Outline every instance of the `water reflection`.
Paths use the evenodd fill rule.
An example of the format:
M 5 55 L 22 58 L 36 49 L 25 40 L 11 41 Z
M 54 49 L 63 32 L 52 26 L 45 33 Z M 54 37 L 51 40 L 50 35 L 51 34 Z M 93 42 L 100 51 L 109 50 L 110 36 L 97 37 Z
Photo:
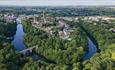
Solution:
M 26 49 L 26 48 L 23 41 L 24 35 L 26 33 L 24 33 L 22 24 L 19 23 L 22 22 L 18 19 L 16 20 L 17 22 L 17 29 L 16 33 L 14 37 L 14 39 L 12 43 L 13 43 L 14 47 L 17 51 L 22 51 L 22 50 Z M 83 60 L 86 60 L 92 57 L 97 51 L 96 45 L 94 44 L 90 38 L 86 38 L 88 39 L 88 49 L 89 47 L 88 52 L 83 58 Z M 30 54 L 33 60 L 37 60 L 41 58 L 37 56 L 39 55 L 37 55 L 32 53 Z M 29 53 L 30 53 L 30 52 L 29 51 Z
M 94 44 L 90 38 L 87 38 L 88 42 L 88 53 L 84 56 L 83 60 L 86 60 L 92 57 L 97 51 L 96 45 Z
M 12 42 L 14 46 L 17 51 L 20 51 L 25 49 L 25 46 L 23 42 L 24 33 L 22 24 L 17 24 L 17 30 L 15 35 L 14 38 L 13 42 Z
M 14 37 L 14 39 L 12 43 L 14 46 L 14 47 L 17 51 L 21 51 L 27 48 L 25 46 L 24 44 L 23 37 L 24 39 L 24 34 L 25 34 L 23 30 L 23 25 L 19 23 L 21 23 L 22 22 L 18 19 L 16 19 L 17 24 L 17 28 L 16 33 Z M 38 60 L 39 59 L 38 55 L 35 54 L 29 51 L 25 52 L 27 53 L 23 53 L 24 55 L 31 56 L 33 60 Z

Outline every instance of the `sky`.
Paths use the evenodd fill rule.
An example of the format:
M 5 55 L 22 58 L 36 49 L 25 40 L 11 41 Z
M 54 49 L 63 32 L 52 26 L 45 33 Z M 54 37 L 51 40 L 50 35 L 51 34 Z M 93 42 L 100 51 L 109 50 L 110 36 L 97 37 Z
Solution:
M 0 7 L 2 5 L 6 5 L 19 6 L 72 6 L 85 5 L 115 5 L 115 0 L 0 0 Z

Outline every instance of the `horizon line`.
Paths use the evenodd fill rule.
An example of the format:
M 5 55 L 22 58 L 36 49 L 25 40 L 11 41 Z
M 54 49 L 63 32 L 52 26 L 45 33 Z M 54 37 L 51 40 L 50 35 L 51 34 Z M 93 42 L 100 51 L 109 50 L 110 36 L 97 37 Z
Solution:
M 51 7 L 49 6 L 54 7 L 52 6 L 56 7 L 58 6 L 61 7 L 59 6 L 65 7 L 63 6 L 68 6 L 72 7 L 73 6 L 73 7 L 78 6 L 114 6 L 115 8 L 115 5 L 4 5 L 0 5 L 0 7 L 3 6 L 27 6 L 28 8 L 28 6 L 32 7 L 30 6 L 35 7 L 33 6 L 37 7 L 38 6 L 39 7 L 46 6 L 46 7 L 48 6 Z

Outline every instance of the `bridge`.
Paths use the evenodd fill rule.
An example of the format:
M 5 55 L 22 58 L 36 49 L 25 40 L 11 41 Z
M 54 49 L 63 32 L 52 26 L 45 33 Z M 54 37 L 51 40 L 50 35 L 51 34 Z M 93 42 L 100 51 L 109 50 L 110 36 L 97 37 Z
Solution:
M 21 51 L 19 52 L 22 54 L 27 54 L 25 53 L 29 51 L 30 52 L 32 52 L 33 49 L 39 46 L 34 46 L 29 48 L 28 48 Z

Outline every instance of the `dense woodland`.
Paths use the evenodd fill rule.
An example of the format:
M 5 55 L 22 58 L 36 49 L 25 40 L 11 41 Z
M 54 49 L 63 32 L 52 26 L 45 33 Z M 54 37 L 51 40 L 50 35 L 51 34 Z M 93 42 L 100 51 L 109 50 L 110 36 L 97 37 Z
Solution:
M 28 21 L 30 20 L 27 20 L 23 22 L 24 30 L 26 34 L 24 40 L 27 47 L 30 47 L 35 45 L 39 46 L 33 51 L 36 51 L 34 52 L 43 56 L 49 60 L 53 61 L 55 63 L 54 67 L 56 65 L 63 66 L 61 65 L 70 66 L 75 64 L 73 63 L 77 64 L 81 61 L 86 52 L 87 48 L 86 45 L 87 47 L 87 42 L 86 35 L 83 31 L 82 32 L 78 26 L 71 35 L 72 39 L 71 41 L 63 40 L 60 38 L 59 38 L 58 34 L 57 36 L 53 36 L 43 31 L 32 26 L 30 22 Z M 48 66 L 44 67 L 47 68 L 47 67 Z
M 17 56 L 18 58 L 16 51 L 15 53 L 15 49 L 13 49 L 11 43 L 12 39 L 6 39 L 9 37 L 13 37 L 14 33 L 15 35 L 16 28 L 16 24 L 14 23 L 6 23 L 5 21 L 1 20 L 0 21 L 0 70 L 14 70 L 18 68 L 19 68 L 17 64 L 18 63 L 17 60 Z
M 115 33 L 109 30 L 111 28 L 115 28 L 114 25 L 115 27 L 115 21 L 113 20 L 110 21 L 112 22 L 108 22 L 106 21 L 102 22 L 102 20 L 98 21 L 99 22 L 94 22 L 90 23 L 84 22 L 80 20 L 80 22 L 83 27 L 84 28 L 86 29 L 88 33 L 92 35 L 95 39 L 97 43 L 100 50 L 100 53 L 95 54 L 92 58 L 89 59 L 91 60 L 88 60 L 83 63 L 84 69 L 99 70 L 114 70 L 115 68 L 115 57 L 114 59 L 115 55 L 115 51 L 114 53 L 115 49 Z M 94 23 L 97 23 L 97 25 L 92 24 Z
M 111 28 L 115 28 L 115 20 L 111 20 L 110 22 L 101 20 L 97 22 L 94 21 L 90 22 L 86 22 L 82 20 L 83 17 L 78 19 L 77 21 L 66 21 L 66 22 L 70 27 L 74 27 L 75 28 L 71 35 L 70 35 L 72 39 L 71 41 L 66 40 L 62 40 L 57 34 L 57 32 L 54 33 L 55 36 L 53 36 L 44 31 L 41 30 L 32 26 L 32 25 L 29 19 L 28 21 L 27 19 L 22 22 L 22 24 L 24 28 L 25 35 L 24 38 L 24 42 L 27 48 L 29 47 L 36 46 L 38 46 L 37 47 L 33 49 L 33 53 L 37 54 L 39 56 L 39 60 L 35 61 L 33 61 L 32 57 L 29 56 L 27 57 L 23 55 L 18 52 L 13 48 L 12 41 L 16 31 L 16 25 L 18 25 L 14 22 L 7 23 L 1 16 L 0 21 L 0 70 L 115 70 L 115 33 L 109 30 Z M 106 9 L 108 8 L 102 8 L 104 9 L 98 8 L 94 9 L 92 8 L 86 9 L 88 8 L 81 8 L 79 9 L 73 8 L 70 10 L 67 9 L 69 8 L 60 8 L 60 11 L 56 7 L 55 9 L 51 8 L 49 9 L 47 9 L 51 15 L 56 16 L 93 16 L 97 15 L 104 16 L 102 15 L 114 16 L 115 13 L 113 9 L 109 8 L 109 10 Z M 90 59 L 83 61 L 82 59 L 87 53 L 89 48 L 87 46 L 87 36 L 92 37 L 94 38 L 98 49 L 100 51 L 93 55 Z M 2 7 L 0 13 L 6 14 L 7 12 L 17 14 L 15 15 L 27 13 L 26 8 L 17 8 L 7 9 L 6 11 L 5 6 L 3 9 Z M 30 11 L 26 14 L 29 15 L 35 13 L 39 14 L 38 13 L 37 11 L 31 11 L 27 10 Z M 42 7 L 44 8 L 39 8 L 43 10 L 47 7 Z M 57 31 L 58 31 L 58 29 L 54 29 Z M 95 26 L 94 23 L 97 23 Z M 70 12 L 75 11 L 72 13 Z M 77 13 L 73 13 L 76 12 L 77 10 Z M 15 9 L 15 11 L 12 10 Z M 31 9 L 33 8 L 28 8 Z M 18 11 L 21 10 L 23 11 Z
M 91 23 L 89 24 L 89 23 L 86 23 L 84 21 L 82 21 L 79 19 L 79 21 L 78 22 L 68 22 L 68 24 L 70 24 L 70 26 L 75 26 L 76 27 L 76 30 L 74 30 L 78 32 L 79 30 L 82 30 L 83 27 L 85 30 L 87 30 L 88 34 L 94 37 L 95 40 L 96 40 L 97 43 L 97 45 L 99 48 L 98 48 L 100 50 L 100 52 L 98 52 L 92 57 L 90 59 L 83 62 L 83 66 L 82 67 L 83 70 L 86 70 L 89 69 L 89 70 L 103 70 L 104 69 L 104 70 L 113 70 L 115 66 L 114 60 L 115 60 L 114 56 L 115 57 L 114 53 L 115 54 L 114 50 L 115 50 L 114 48 L 115 44 L 114 44 L 115 43 L 115 34 L 112 31 L 109 31 L 109 28 L 111 28 L 111 27 L 114 28 L 114 20 L 112 20 L 109 24 L 105 24 L 108 23 L 105 20 L 103 23 L 102 21 L 95 22 L 97 23 L 97 25 L 94 25 L 92 21 L 92 24 Z M 46 56 L 46 58 L 50 59 L 50 57 L 51 57 L 51 60 L 52 60 L 56 62 L 56 61 L 59 62 L 60 65 L 61 63 L 64 64 L 65 63 L 65 64 L 69 64 L 69 63 L 66 62 L 66 60 L 63 60 L 63 58 L 61 58 L 61 60 L 59 59 L 59 61 L 58 61 L 58 59 L 56 59 L 57 58 L 56 55 L 58 55 L 58 54 L 54 55 L 54 53 L 56 53 L 56 52 L 52 52 L 53 54 L 52 55 L 54 55 L 55 57 L 52 57 L 52 56 L 49 57 L 48 55 L 51 54 L 49 53 L 47 54 L 48 51 L 50 50 L 50 53 L 53 49 L 51 49 L 51 50 L 48 48 L 48 50 L 44 52 L 45 54 L 41 53 L 42 52 L 42 50 L 45 50 L 46 47 L 43 49 L 43 46 L 41 51 L 41 48 L 37 48 L 40 49 L 39 51 L 35 49 L 35 52 L 40 54 L 41 53 L 41 55 Z M 25 42 L 29 46 L 29 44 L 27 43 L 32 42 L 32 40 L 36 40 L 37 41 L 36 39 L 42 36 L 39 36 L 37 37 L 36 34 L 33 35 L 36 36 L 34 39 L 32 39 L 29 37 L 27 38 L 27 36 L 29 36 L 29 35 L 26 35 L 26 37 L 25 37 Z M 80 67 L 77 67 L 78 66 L 80 65 L 79 61 L 76 61 L 77 63 L 73 64 L 73 65 L 77 65 L 76 68 L 72 68 L 72 69 L 76 69 L 77 68 L 77 69 L 80 69 Z M 27 27 L 24 29 L 25 31 L 28 34 L 30 30 L 28 31 L 27 29 L 30 29 L 30 28 L 28 28 L 29 26 L 28 26 L 24 24 L 24 27 Z M 33 31 L 35 31 L 36 29 L 34 28 L 35 30 L 33 30 L 33 27 L 30 26 L 32 31 L 33 30 L 32 33 L 29 34 L 32 36 L 32 33 L 35 33 L 35 32 L 33 32 Z M 77 48 L 77 45 L 79 45 L 80 44 L 80 40 L 78 44 L 77 43 L 75 47 Z M 42 44 L 42 42 L 38 43 L 40 46 L 39 47 L 42 46 L 41 44 Z M 77 35 L 72 37 L 76 37 L 76 40 L 78 37 Z M 39 32 L 39 29 L 38 28 L 36 32 Z M 36 45 L 35 41 L 34 41 L 34 44 L 33 45 Z M 73 63 L 69 60 L 70 64 Z M 54 38 L 53 41 L 55 41 L 57 38 L 56 39 Z M 79 55 L 75 56 L 75 59 Z M 63 46 L 67 46 L 62 44 Z M 58 50 L 57 48 L 53 48 Z M 83 38 L 84 36 L 80 37 Z M 44 37 L 43 37 L 42 40 L 45 40 L 43 39 Z M 47 45 L 49 44 L 46 42 Z M 48 42 L 51 42 L 48 40 Z M 60 44 L 57 44 L 61 46 Z M 59 47 L 56 45 L 56 47 Z M 62 49 L 65 49 L 65 48 L 62 48 Z M 80 54 L 82 51 L 80 51 Z M 79 54 L 77 51 L 77 54 Z M 82 28 L 80 28 L 82 26 Z M 79 35 L 80 33 L 78 33 Z M 44 41 L 43 43 L 45 43 Z M 45 55 L 46 53 L 47 55 Z M 70 56 L 71 58 L 72 56 Z M 54 60 L 53 58 L 55 58 Z M 74 58 L 72 58 L 73 60 Z M 62 59 L 63 61 L 61 61 Z M 79 27 L 80 24 L 80 27 Z M 44 36 L 44 35 L 41 35 Z M 30 38 L 30 41 L 29 38 Z M 60 40 L 61 43 L 61 40 Z M 49 47 L 49 46 L 46 46 Z M 65 52 L 62 52 L 65 53 Z M 27 23 L 25 22 L 25 23 Z M 30 23 L 28 22 L 28 23 Z M 78 30 L 78 29 L 80 29 Z M 77 34 L 76 32 L 75 32 Z M 53 44 L 53 42 L 52 43 Z M 73 44 L 74 42 L 72 44 Z M 69 46 L 69 44 L 68 45 Z M 73 46 L 71 45 L 71 46 Z M 52 48 L 50 47 L 50 48 Z M 68 48 L 70 48 L 68 47 Z M 81 50 L 79 49 L 79 50 Z M 64 50 L 64 51 L 66 51 Z M 73 51 L 71 50 L 71 51 Z M 70 52 L 68 51 L 68 52 Z M 66 56 L 64 55 L 64 56 Z M 67 55 L 67 56 L 69 56 Z M 29 24 L 28 24 L 29 25 Z M 31 24 L 30 24 L 31 25 Z M 107 29 L 108 29 L 108 30 Z M 44 32 L 43 32 L 44 33 Z M 37 33 L 38 34 L 38 33 Z M 77 36 L 77 37 L 76 36 Z M 46 39 L 46 38 L 45 38 Z M 40 39 L 39 39 L 40 40 Z M 52 40 L 51 40 L 52 41 Z M 63 42 L 64 43 L 64 42 Z M 71 42 L 70 42 L 71 43 Z M 83 42 L 82 43 L 83 43 Z M 45 45 L 44 45 L 45 46 Z M 61 47 L 60 48 L 61 48 Z M 62 51 L 62 50 L 61 50 Z M 63 55 L 62 56 L 63 56 Z M 58 56 L 59 57 L 59 56 Z M 55 57 L 56 57 L 56 58 Z M 60 61 L 60 62 L 59 61 Z M 58 64 L 58 63 L 57 64 Z
M 27 62 L 31 61 L 31 58 L 29 57 L 24 57 L 23 55 L 16 51 L 16 50 L 13 46 L 12 44 L 13 38 L 16 32 L 16 24 L 17 26 L 16 22 L 7 22 L 3 19 L 0 19 L 0 70 L 21 70 L 25 64 Z

